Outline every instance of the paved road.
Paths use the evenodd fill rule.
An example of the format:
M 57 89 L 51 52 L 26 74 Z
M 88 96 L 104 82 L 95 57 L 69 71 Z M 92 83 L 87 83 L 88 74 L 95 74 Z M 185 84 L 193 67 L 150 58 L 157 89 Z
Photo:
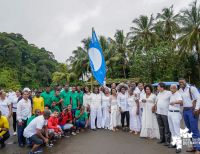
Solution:
M 47 148 L 44 149 L 44 154 L 147 154 L 145 153 L 152 154 L 164 154 L 175 153 L 175 149 L 169 149 L 166 147 L 162 145 L 157 144 L 156 140 L 144 139 L 141 138 L 137 135 L 130 134 L 126 132 L 118 131 L 120 132 L 113 132 L 105 130 L 99 130 L 97 131 L 89 131 L 83 132 L 76 136 L 73 136 L 69 138 L 63 138 L 56 143 L 54 147 L 49 149 Z M 5 149 L 1 150 L 0 151 L 1 154 L 27 154 L 29 150 L 28 148 L 23 148 L 23 149 L 18 147 L 17 144 L 9 144 Z M 16 142 L 16 137 L 10 137 L 12 138 L 8 141 Z M 181 154 L 186 154 L 185 149 L 185 147 L 183 151 Z

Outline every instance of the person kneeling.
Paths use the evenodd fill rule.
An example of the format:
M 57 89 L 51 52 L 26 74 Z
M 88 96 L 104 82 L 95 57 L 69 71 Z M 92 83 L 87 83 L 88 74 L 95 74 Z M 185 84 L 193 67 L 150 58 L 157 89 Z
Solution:
M 75 116 L 76 122 L 75 122 L 77 129 L 78 133 L 80 131 L 78 130 L 83 130 L 88 127 L 88 114 L 89 113 L 85 112 L 83 105 L 81 108 L 80 106 L 78 110 L 76 110 Z
M 5 141 L 10 137 L 9 130 L 9 124 L 8 119 L 4 116 L 2 116 L 1 110 L 0 112 L 0 140 L 1 148 L 4 148 L 5 146 Z
M 38 116 L 31 121 L 29 125 L 25 128 L 24 133 L 23 132 L 24 137 L 28 138 L 33 144 L 33 146 L 29 154 L 34 154 L 42 151 L 38 149 L 43 143 L 48 144 L 49 140 L 48 132 L 47 127 L 47 120 L 48 120 L 50 116 L 50 112 L 48 110 L 44 110 L 44 111 L 43 115 Z M 42 134 L 43 127 L 44 129 L 45 127 L 44 131 L 45 135 Z

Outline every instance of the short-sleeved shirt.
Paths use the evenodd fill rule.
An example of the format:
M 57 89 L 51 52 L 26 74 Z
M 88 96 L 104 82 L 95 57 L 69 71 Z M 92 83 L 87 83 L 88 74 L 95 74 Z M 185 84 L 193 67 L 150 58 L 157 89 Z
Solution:
M 88 113 L 86 112 L 84 112 L 79 118 L 78 120 L 82 121 L 86 121 L 88 118 Z M 80 114 L 81 111 L 80 110 L 76 110 L 75 117 L 77 118 Z
M 59 107 L 57 106 L 53 106 L 55 107 L 51 107 L 51 112 L 53 113 L 56 109 L 60 114 L 61 111 Z
M 49 92 L 48 94 L 45 90 L 45 92 L 41 93 L 41 98 L 42 96 L 44 100 L 44 104 L 47 105 L 51 106 L 51 98 L 52 96 Z
M 9 109 L 8 105 L 12 104 L 11 103 L 10 99 L 6 98 L 3 100 L 0 99 L 0 109 L 2 113 L 2 115 L 8 117 L 9 113 Z
M 54 102 L 58 103 L 60 100 L 61 99 L 60 96 L 55 96 L 55 95 L 51 97 L 51 104 Z M 58 106 L 61 111 L 61 105 L 59 104 L 60 105 L 55 105 Z M 53 112 L 53 111 L 52 110 L 52 112 Z
M 173 103 L 178 101 L 182 101 L 183 100 L 181 95 L 178 91 L 176 92 L 175 93 L 171 95 L 170 99 L 170 103 Z M 169 105 L 169 110 L 179 110 L 180 112 L 180 104 L 176 104 L 172 105 Z
M 163 92 L 159 92 L 156 99 L 157 105 L 157 114 L 166 115 L 168 114 L 169 106 L 170 102 L 170 98 L 172 94 L 170 91 L 164 90 Z
M 35 110 L 38 109 L 42 112 L 44 111 L 44 101 L 43 97 L 34 97 L 33 100 L 33 113 L 35 113 Z
M 47 120 L 45 120 L 43 115 L 41 115 L 37 117 L 32 120 L 28 126 L 24 129 L 24 134 L 23 132 L 24 137 L 29 138 L 37 133 L 37 129 L 41 129 L 40 130 L 46 125 L 47 125 Z
M 1 116 L 0 121 L 0 128 L 5 128 L 9 129 L 9 124 L 8 120 L 5 116 Z M 0 134 L 0 136 L 2 136 L 8 131 L 1 131 Z
M 51 90 L 53 91 L 50 91 L 50 95 L 53 96 L 55 95 L 55 90 Z
M 77 96 L 78 100 L 82 106 L 83 104 L 83 94 L 85 94 L 81 91 L 79 92 L 77 92 Z
M 72 109 L 76 109 L 78 106 L 78 97 L 77 92 L 71 92 L 72 108 Z
M 37 117 L 34 115 L 32 115 L 29 119 L 28 117 L 27 124 L 28 126 L 30 122 L 35 118 Z
M 64 89 L 60 94 L 60 96 L 63 100 L 63 103 L 64 107 L 68 106 L 70 104 L 71 92 L 71 91 L 66 92 Z

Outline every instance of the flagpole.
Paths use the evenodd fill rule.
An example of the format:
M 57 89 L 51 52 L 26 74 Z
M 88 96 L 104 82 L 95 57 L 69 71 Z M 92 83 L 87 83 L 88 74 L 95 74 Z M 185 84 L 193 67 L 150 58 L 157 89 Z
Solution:
M 90 74 L 92 74 L 91 79 L 91 90 L 93 93 L 93 73 Z M 92 34 L 93 36 L 94 28 L 94 27 L 92 27 Z

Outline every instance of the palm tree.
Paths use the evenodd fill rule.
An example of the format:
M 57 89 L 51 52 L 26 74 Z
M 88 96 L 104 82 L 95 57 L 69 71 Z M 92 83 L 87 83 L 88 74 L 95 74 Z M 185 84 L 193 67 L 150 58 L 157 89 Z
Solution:
M 173 5 L 172 6 L 168 8 L 164 8 L 162 11 L 162 13 L 158 13 L 156 19 L 158 19 L 158 22 L 156 24 L 156 28 L 157 26 L 161 27 L 162 31 L 163 32 L 161 36 L 165 38 L 165 40 L 167 40 L 171 41 L 175 39 L 177 31 L 179 30 L 179 26 L 177 21 L 178 21 L 179 14 L 174 14 Z
M 195 0 L 195 1 L 191 3 L 189 8 L 181 11 L 181 14 L 179 22 L 180 22 L 182 26 L 181 29 L 181 35 L 178 39 L 178 41 L 177 41 L 180 48 L 180 51 L 185 52 L 191 52 L 196 54 L 199 67 L 198 66 L 199 74 L 199 80 L 200 78 L 200 40 L 200 6 L 198 5 L 197 4 L 197 0 Z
M 154 19 L 152 15 L 151 15 L 149 19 L 147 16 L 142 15 L 135 19 L 134 18 L 133 23 L 135 26 L 130 28 L 131 32 L 130 31 L 130 35 L 132 35 L 131 41 L 134 47 L 135 45 L 136 47 L 144 50 L 145 51 L 155 44 L 156 36 L 155 32 L 154 31 L 154 26 L 153 21 Z

